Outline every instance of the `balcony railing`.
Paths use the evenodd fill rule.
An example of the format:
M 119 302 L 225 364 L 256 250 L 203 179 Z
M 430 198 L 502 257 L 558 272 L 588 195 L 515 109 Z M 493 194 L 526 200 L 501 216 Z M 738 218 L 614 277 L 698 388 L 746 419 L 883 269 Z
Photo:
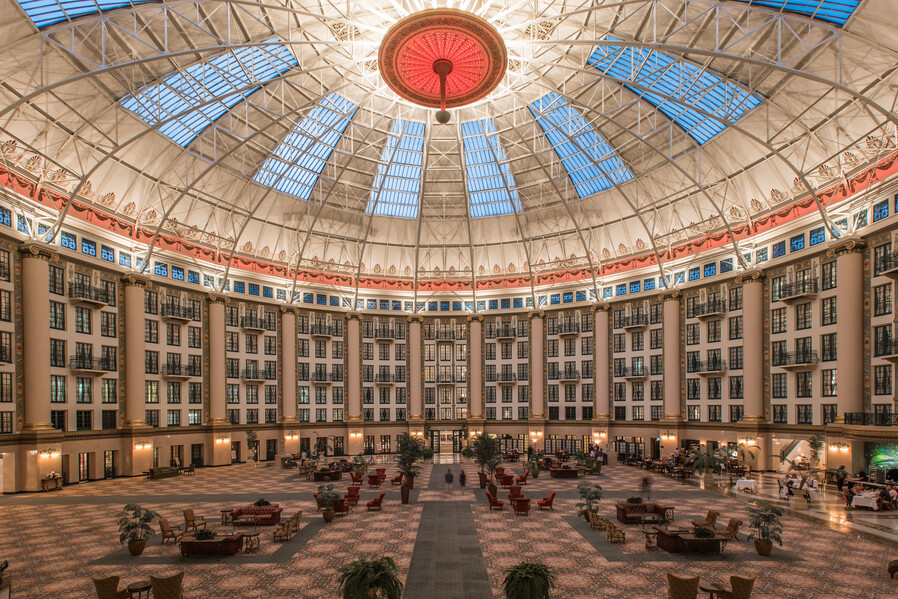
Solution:
M 898 357 L 898 340 L 888 340 L 886 341 L 876 343 L 874 349 L 874 357 Z
M 456 340 L 456 331 L 435 331 L 435 340 Z
M 517 382 L 517 377 L 516 373 L 498 372 L 499 373 L 486 374 L 486 382 L 504 382 L 508 383 Z
M 82 302 L 102 305 L 106 305 L 110 303 L 110 299 L 106 290 L 101 288 L 78 284 L 70 284 L 68 288 L 68 296 L 70 299 Z
M 814 351 L 801 351 L 797 352 L 790 352 L 774 353 L 771 360 L 772 366 L 791 367 L 814 366 L 819 362 L 818 352 Z
M 387 373 L 383 375 L 379 373 L 375 375 L 375 383 L 385 384 L 397 382 L 405 382 L 403 381 L 399 381 L 395 375 Z
M 264 330 L 264 325 L 263 320 L 256 315 L 248 315 L 241 317 L 240 326 L 242 329 L 255 330 Z
M 717 301 L 711 301 L 694 305 L 693 307 L 691 316 L 700 318 L 719 315 L 727 312 L 726 302 L 722 300 Z
M 687 361 L 687 372 L 694 373 L 712 373 L 723 372 L 727 370 L 727 364 L 725 360 L 708 360 L 704 361 L 700 360 L 695 360 Z
M 883 256 L 875 262 L 874 273 L 876 275 L 882 275 L 894 277 L 898 275 L 898 252 L 893 252 L 893 253 Z
M 449 374 L 438 374 L 435 381 L 439 384 L 462 383 L 466 382 L 466 377 Z
M 244 380 L 276 380 L 276 372 L 274 369 L 270 369 L 248 368 L 250 369 L 243 369 L 241 378 Z
M 812 278 L 801 281 L 785 284 L 781 287 L 778 299 L 782 301 L 788 301 L 816 295 L 818 292 L 818 278 Z
M 330 372 L 332 373 L 322 372 L 312 372 L 311 375 L 311 380 L 314 382 L 343 382 L 343 377 L 342 373 L 338 373 Z
M 488 338 L 505 339 L 514 338 L 518 336 L 518 333 L 515 327 L 510 325 L 500 326 L 496 328 L 493 335 L 487 335 Z
M 115 360 L 100 357 L 100 358 L 84 355 L 75 355 L 70 357 L 69 364 L 69 369 L 77 371 L 110 372 L 116 371 L 116 365 Z
M 881 426 L 898 426 L 898 413 L 886 412 L 888 413 L 844 413 L 844 420 L 846 425 Z
M 550 334 L 555 335 L 565 336 L 570 335 L 575 335 L 580 333 L 580 327 L 579 323 L 563 323 L 556 326 L 554 330 L 550 331 Z
M 331 326 L 321 325 L 316 324 L 311 326 L 311 335 L 318 337 L 332 337 L 336 335 L 335 327 Z
M 644 367 L 624 367 L 619 369 L 620 373 L 614 375 L 625 378 L 642 378 L 646 377 L 648 373 Z
M 648 325 L 648 316 L 643 314 L 644 315 L 633 315 L 625 317 L 621 317 L 618 323 L 618 328 L 622 328 L 627 329 L 645 327 Z
M 161 316 L 164 318 L 182 320 L 192 320 L 194 317 L 194 311 L 189 307 L 185 307 L 175 304 L 163 304 L 161 308 Z
M 184 365 L 180 364 L 164 364 L 162 367 L 162 376 L 177 377 L 198 377 L 202 375 L 202 371 L 201 367 L 197 365 L 195 366 L 188 364 Z
M 374 334 L 375 339 L 380 340 L 391 340 L 396 339 L 396 331 L 393 329 L 375 329 Z
M 565 370 L 550 371 L 548 376 L 549 380 L 571 381 L 580 379 L 580 373 L 578 370 L 564 369 Z

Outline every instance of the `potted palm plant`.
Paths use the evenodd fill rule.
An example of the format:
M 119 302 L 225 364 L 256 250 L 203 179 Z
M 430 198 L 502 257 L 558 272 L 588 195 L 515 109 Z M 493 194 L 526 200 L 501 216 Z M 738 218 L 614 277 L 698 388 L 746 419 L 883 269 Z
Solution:
M 351 466 L 353 474 L 360 478 L 364 478 L 368 471 L 369 467 L 368 459 L 361 453 L 353 457 L 352 466 Z
M 579 484 L 577 488 L 579 494 L 582 501 L 575 506 L 578 508 L 578 515 L 583 516 L 588 522 L 590 513 L 596 514 L 599 500 L 603 499 L 603 492 L 602 487 L 596 484 L 589 483 L 584 481 Z
M 401 599 L 403 585 L 397 576 L 398 568 L 394 560 L 390 557 L 382 556 L 368 559 L 362 557 L 339 568 L 339 586 L 342 599 Z
M 155 534 L 153 529 L 150 525 L 153 520 L 160 517 L 158 513 L 135 504 L 127 504 L 119 514 L 120 544 L 128 544 L 128 550 L 132 556 L 140 556 L 145 548 L 147 538 Z
M 420 473 L 421 469 L 416 463 L 422 459 L 424 451 L 424 444 L 422 439 L 408 435 L 404 435 L 399 438 L 397 449 L 398 455 L 397 466 L 402 478 L 402 485 L 400 489 L 402 503 L 406 505 L 409 501 L 409 494 L 414 485 L 414 479 Z
M 503 581 L 503 590 L 505 599 L 550 599 L 550 590 L 555 587 L 556 577 L 553 571 L 547 566 L 538 562 L 522 562 L 505 570 L 505 577 Z
M 767 505 L 749 508 L 749 527 L 753 532 L 748 536 L 754 539 L 756 550 L 759 555 L 766 556 L 770 555 L 774 541 L 782 547 L 782 525 L 780 519 L 784 512 L 783 508 Z
M 480 435 L 474 442 L 473 446 L 475 463 L 480 467 L 480 473 L 484 475 L 481 479 L 481 483 L 486 479 L 487 485 L 491 494 L 495 497 L 497 490 L 496 486 L 493 481 L 493 476 L 502 459 L 500 448 L 500 443 L 498 439 Z
M 696 451 L 689 456 L 686 461 L 686 465 L 692 468 L 693 475 L 702 475 L 706 487 L 715 484 L 713 474 L 720 470 L 720 465 L 725 462 L 726 458 L 725 452 L 718 450 L 713 452 L 709 451 L 706 452 Z
M 317 499 L 324 507 L 323 513 L 322 513 L 324 521 L 328 523 L 332 522 L 335 516 L 335 512 L 333 508 L 334 502 L 340 499 L 340 495 L 334 491 L 334 483 L 329 483 L 327 484 L 323 484 L 318 487 Z

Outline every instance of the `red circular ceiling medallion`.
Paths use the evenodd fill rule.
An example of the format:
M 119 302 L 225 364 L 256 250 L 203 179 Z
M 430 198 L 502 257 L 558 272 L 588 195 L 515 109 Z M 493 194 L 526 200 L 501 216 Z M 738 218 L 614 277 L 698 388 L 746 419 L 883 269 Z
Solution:
M 385 35 L 380 48 L 378 62 L 381 74 L 389 87 L 401 97 L 416 104 L 428 107 L 447 108 L 467 105 L 485 97 L 499 84 L 507 68 L 507 53 L 504 42 L 495 28 L 483 19 L 467 12 L 449 9 L 435 9 L 418 12 L 395 24 Z M 445 104 L 442 103 L 441 87 L 444 87 Z

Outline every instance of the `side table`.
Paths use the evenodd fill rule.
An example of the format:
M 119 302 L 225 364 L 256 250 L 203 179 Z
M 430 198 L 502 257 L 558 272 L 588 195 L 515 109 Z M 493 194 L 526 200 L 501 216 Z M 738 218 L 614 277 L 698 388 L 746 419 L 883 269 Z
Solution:
M 664 519 L 668 521 L 674 521 L 675 517 L 675 508 L 673 507 L 666 507 L 664 513 Z
M 150 596 L 151 586 L 151 582 L 147 580 L 132 583 L 127 586 L 126 589 L 131 599 L 148 599 Z
M 707 592 L 709 593 L 708 599 L 716 599 L 722 591 L 728 591 L 728 588 L 719 586 L 713 583 L 701 583 L 699 586 L 700 591 Z
M 220 509 L 221 524 L 231 524 L 231 509 Z
M 650 551 L 659 549 L 658 544 L 658 530 L 642 530 L 645 535 L 645 548 Z
M 252 553 L 256 552 L 260 550 L 260 533 L 257 531 L 254 532 L 244 533 L 244 553 Z

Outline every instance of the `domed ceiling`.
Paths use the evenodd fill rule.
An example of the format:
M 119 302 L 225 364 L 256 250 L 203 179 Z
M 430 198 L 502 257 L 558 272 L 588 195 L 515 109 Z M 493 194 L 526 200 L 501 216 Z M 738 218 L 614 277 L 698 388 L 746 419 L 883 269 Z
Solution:
M 98 0 L 96 5 L 56 0 L 3 0 L 0 102 L 0 139 L 6 166 L 25 167 L 63 197 L 56 225 L 71 217 L 78 201 L 140 226 L 134 241 L 155 244 L 177 235 L 211 252 L 347 276 L 374 274 L 421 281 L 449 276 L 472 279 L 576 268 L 600 278 L 607 264 L 643 254 L 663 267 L 680 244 L 711 235 L 734 248 L 748 248 L 759 217 L 805 198 L 826 219 L 834 208 L 807 190 L 825 190 L 895 152 L 896 12 L 888 0 L 773 1 L 627 0 L 616 2 L 420 1 L 138 2 Z M 451 122 L 438 125 L 432 110 L 399 98 L 381 77 L 377 54 L 386 31 L 404 17 L 433 7 L 449 7 L 481 16 L 499 32 L 508 50 L 507 69 L 498 87 L 480 101 L 451 110 Z

